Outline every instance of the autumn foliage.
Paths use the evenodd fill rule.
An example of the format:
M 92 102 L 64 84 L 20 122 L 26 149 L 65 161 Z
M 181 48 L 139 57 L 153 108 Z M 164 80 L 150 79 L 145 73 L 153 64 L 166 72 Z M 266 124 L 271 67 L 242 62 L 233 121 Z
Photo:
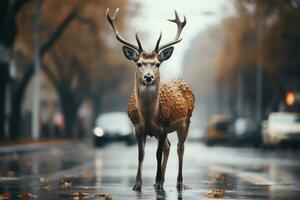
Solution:
M 130 79 L 130 75 L 131 68 L 125 67 L 119 53 L 119 47 L 111 44 L 112 37 L 110 28 L 107 23 L 105 16 L 105 11 L 108 7 L 114 9 L 118 7 L 123 10 L 119 22 L 121 29 L 125 26 L 123 18 L 126 14 L 126 9 L 127 1 L 93 1 L 95 0 L 85 1 L 73 0 L 61 1 L 43 0 L 41 8 L 41 27 L 40 40 L 42 48 L 54 36 L 60 25 L 69 17 L 70 19 L 53 43 L 47 51 L 41 53 L 42 64 L 41 68 L 41 72 L 45 74 L 57 94 L 59 104 L 64 117 L 65 125 L 65 137 L 72 137 L 73 128 L 79 107 L 87 100 L 92 103 L 94 116 L 98 115 L 101 111 L 101 104 L 104 98 L 113 98 L 118 94 L 122 96 L 128 96 L 129 87 L 127 83 Z M 33 1 L 25 5 L 17 16 L 17 25 L 19 30 L 14 49 L 18 65 L 17 72 L 17 78 L 28 71 L 34 52 L 34 32 L 35 2 Z
M 262 68 L 263 74 L 263 108 L 270 110 L 276 110 L 285 93 L 289 89 L 296 89 L 299 85 L 299 80 L 300 72 L 299 67 L 300 61 L 299 59 L 300 47 L 299 43 L 300 39 L 299 30 L 300 5 L 298 1 L 288 0 L 289 1 L 272 0 L 262 1 L 256 0 L 254 1 L 243 0 L 236 1 L 235 5 L 237 13 L 235 16 L 225 19 L 223 23 L 225 34 L 218 63 L 218 69 L 215 77 L 218 84 L 221 85 L 228 84 L 232 90 L 237 90 L 237 80 L 239 76 L 244 78 L 245 83 L 244 87 L 246 99 L 254 104 L 256 96 L 256 86 L 257 76 L 256 72 L 257 68 Z

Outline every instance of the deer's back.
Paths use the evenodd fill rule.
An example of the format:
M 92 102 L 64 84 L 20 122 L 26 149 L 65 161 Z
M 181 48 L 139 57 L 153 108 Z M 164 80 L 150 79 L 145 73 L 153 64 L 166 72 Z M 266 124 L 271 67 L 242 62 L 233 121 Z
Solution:
M 182 79 L 173 79 L 169 80 L 161 81 L 160 85 L 159 98 L 158 120 L 157 123 L 162 126 L 167 127 L 173 123 L 179 120 L 184 119 L 189 122 L 194 106 L 195 97 L 190 86 Z M 139 121 L 139 112 L 138 107 L 136 103 L 136 98 L 134 92 L 133 92 L 129 101 L 128 106 L 128 114 L 130 119 L 135 126 Z

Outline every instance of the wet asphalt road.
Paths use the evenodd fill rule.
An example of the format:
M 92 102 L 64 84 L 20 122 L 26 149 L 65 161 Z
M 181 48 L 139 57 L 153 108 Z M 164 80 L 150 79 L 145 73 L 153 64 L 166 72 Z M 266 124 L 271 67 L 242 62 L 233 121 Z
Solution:
M 144 186 L 142 192 L 131 191 L 135 178 L 137 163 L 137 146 L 126 146 L 120 142 L 97 150 L 85 144 L 66 144 L 58 146 L 53 145 L 43 150 L 24 153 L 10 153 L 0 154 L 0 199 L 4 199 L 4 195 L 9 196 L 13 199 L 27 199 L 28 195 L 32 199 L 100 199 L 151 199 L 207 199 L 214 196 L 226 199 L 300 199 L 300 150 L 266 150 L 246 148 L 208 147 L 196 142 L 186 144 L 183 171 L 185 190 L 177 193 L 176 186 L 177 165 L 176 144 L 173 140 L 166 175 L 165 192 L 156 193 L 153 187 L 156 169 L 155 160 L 156 142 L 147 142 L 143 174 L 144 180 Z

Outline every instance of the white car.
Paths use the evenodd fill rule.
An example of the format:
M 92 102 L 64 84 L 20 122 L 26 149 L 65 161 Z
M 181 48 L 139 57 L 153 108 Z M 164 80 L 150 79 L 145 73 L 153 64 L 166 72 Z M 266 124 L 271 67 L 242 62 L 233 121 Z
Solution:
M 108 112 L 110 113 L 105 113 L 100 115 L 96 120 L 94 130 L 93 129 L 94 137 L 94 142 L 95 146 L 100 146 L 105 143 L 109 142 L 118 141 L 124 141 L 128 144 L 133 144 L 135 143 L 135 139 L 131 123 L 126 113 L 124 112 Z
M 297 113 L 281 112 L 277 112 L 275 113 L 271 113 L 268 118 L 268 120 L 263 122 L 262 127 L 262 137 L 264 144 L 269 145 L 274 145 L 279 144 L 286 141 L 296 142 L 300 142 L 300 115 Z

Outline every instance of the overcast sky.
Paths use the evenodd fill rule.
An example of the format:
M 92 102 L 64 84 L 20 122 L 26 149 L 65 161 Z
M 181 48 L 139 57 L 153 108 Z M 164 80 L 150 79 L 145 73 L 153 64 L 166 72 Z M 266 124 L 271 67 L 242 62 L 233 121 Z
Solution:
M 185 52 L 191 44 L 193 38 L 208 27 L 214 24 L 220 23 L 222 18 L 234 14 L 233 4 L 233 0 L 211 0 L 207 1 L 201 0 L 145 0 L 141 1 L 137 0 L 131 0 L 132 3 L 137 3 L 142 4 L 138 14 L 132 19 L 131 24 L 132 28 L 136 29 L 140 32 L 139 37 L 141 38 L 144 49 L 150 51 L 154 48 L 157 39 L 161 30 L 163 34 L 161 44 L 172 40 L 176 33 L 177 27 L 175 24 L 168 21 L 166 19 L 174 18 L 174 9 L 176 9 L 181 19 L 183 19 L 183 15 L 185 15 L 187 19 L 187 24 L 182 33 L 183 40 L 179 43 L 175 45 L 175 49 L 171 59 L 165 62 L 161 67 L 162 77 L 177 77 L 182 75 L 182 60 Z M 130 38 L 133 39 L 135 33 L 126 33 L 130 34 Z

